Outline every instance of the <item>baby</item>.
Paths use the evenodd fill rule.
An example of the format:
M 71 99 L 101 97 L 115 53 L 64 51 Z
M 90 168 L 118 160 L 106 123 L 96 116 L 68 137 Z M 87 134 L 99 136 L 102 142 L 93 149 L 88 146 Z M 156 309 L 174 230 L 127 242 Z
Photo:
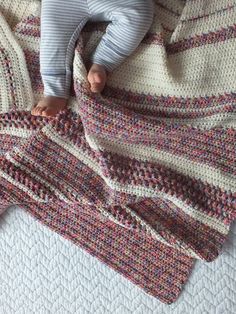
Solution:
M 92 92 L 98 93 L 102 92 L 107 80 L 107 74 L 112 71 L 122 63 L 127 56 L 131 55 L 138 46 L 152 24 L 154 8 L 152 0 L 42 0 L 41 17 L 40 63 L 40 71 L 44 87 L 44 96 L 32 110 L 31 115 L 54 116 L 61 110 L 65 109 L 69 98 L 72 76 L 72 69 L 75 44 L 80 34 L 81 30 L 88 20 L 95 21 L 110 21 L 106 31 L 91 58 L 91 67 L 87 77 Z

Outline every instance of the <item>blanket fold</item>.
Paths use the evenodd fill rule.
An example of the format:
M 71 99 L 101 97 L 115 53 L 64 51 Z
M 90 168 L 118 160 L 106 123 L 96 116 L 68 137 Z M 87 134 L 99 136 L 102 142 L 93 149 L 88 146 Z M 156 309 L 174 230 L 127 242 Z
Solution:
M 0 149 L 0 210 L 4 211 L 9 205 L 18 204 L 39 221 L 81 247 L 163 302 L 172 303 L 177 299 L 191 271 L 195 258 L 211 262 L 220 254 L 231 224 L 236 217 L 236 130 L 235 126 L 236 82 L 236 64 L 234 58 L 236 30 L 235 19 L 235 6 L 229 1 L 199 1 L 197 6 L 190 1 L 155 1 L 155 16 L 153 24 L 137 51 L 109 76 L 107 86 L 102 94 L 91 94 L 86 77 L 88 57 L 96 46 L 105 31 L 106 23 L 92 23 L 85 26 L 75 49 L 73 90 L 68 108 L 62 111 L 55 118 L 37 117 L 30 115 L 31 106 L 42 96 L 43 88 L 39 70 L 40 16 L 40 2 L 34 13 L 20 19 L 11 29 L 6 20 L 8 14 L 0 14 Z

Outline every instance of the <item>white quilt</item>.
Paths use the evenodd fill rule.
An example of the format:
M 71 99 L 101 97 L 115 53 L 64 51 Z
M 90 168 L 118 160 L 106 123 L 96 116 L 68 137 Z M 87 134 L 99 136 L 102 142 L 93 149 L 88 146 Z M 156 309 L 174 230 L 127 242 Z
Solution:
M 0 217 L 0 314 L 98 314 L 152 314 L 230 314 L 236 313 L 236 223 L 232 228 L 229 239 L 225 246 L 221 256 L 211 263 L 197 262 L 191 275 L 179 299 L 171 305 L 162 304 L 156 299 L 146 294 L 142 290 L 114 271 L 72 243 L 40 223 L 18 206 L 11 206 Z

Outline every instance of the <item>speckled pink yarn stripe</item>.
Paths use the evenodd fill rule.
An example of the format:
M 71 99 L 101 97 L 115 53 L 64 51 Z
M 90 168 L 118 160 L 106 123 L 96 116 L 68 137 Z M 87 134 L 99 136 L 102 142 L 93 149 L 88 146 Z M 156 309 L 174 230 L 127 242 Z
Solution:
M 236 88 L 230 91 L 189 96 L 192 92 L 180 86 L 175 94 L 167 95 L 159 91 L 153 92 L 152 81 L 144 82 L 143 89 L 150 87 L 150 92 L 128 88 L 114 76 L 113 81 L 108 83 L 102 95 L 95 95 L 90 93 L 85 82 L 75 75 L 72 93 L 76 98 L 78 107 L 69 108 L 61 112 L 54 118 L 32 116 L 28 110 L 19 110 L 16 89 L 16 78 L 9 53 L 4 47 L 0 47 L 1 61 L 10 87 L 9 94 L 12 100 L 11 110 L 0 113 L 0 145 L 2 153 L 0 157 L 0 210 L 9 205 L 18 204 L 37 220 L 82 248 L 162 302 L 170 304 L 178 298 L 190 273 L 196 258 L 210 262 L 217 258 L 223 248 L 230 225 L 236 217 L 236 135 L 235 122 Z M 141 43 L 144 54 L 155 49 L 159 62 L 166 55 L 166 64 L 180 59 L 171 59 L 200 49 L 232 43 L 236 37 L 235 24 L 231 17 L 236 7 L 230 4 L 220 6 L 218 2 L 212 1 L 211 10 L 198 12 L 192 7 L 197 5 L 186 0 L 187 7 L 159 0 L 155 2 L 158 10 L 163 10 L 168 18 L 161 20 L 162 32 L 155 32 L 152 28 Z M 32 15 L 17 24 L 13 31 L 22 46 L 33 90 L 36 96 L 42 94 L 43 88 L 39 70 L 39 58 L 40 18 Z M 105 24 L 88 24 L 83 32 L 84 47 L 80 42 L 76 50 L 83 55 L 89 45 L 89 40 L 93 41 L 105 31 Z M 186 36 L 185 32 L 201 26 L 209 25 L 209 29 Z M 216 15 L 222 18 L 222 26 L 212 27 Z M 217 72 L 218 65 L 213 59 L 211 68 Z M 223 23 L 223 16 L 228 16 L 229 26 Z M 124 78 L 129 79 L 124 68 Z M 143 62 L 152 62 L 147 58 Z M 176 26 L 181 16 L 181 23 Z M 183 16 L 179 8 L 183 8 Z

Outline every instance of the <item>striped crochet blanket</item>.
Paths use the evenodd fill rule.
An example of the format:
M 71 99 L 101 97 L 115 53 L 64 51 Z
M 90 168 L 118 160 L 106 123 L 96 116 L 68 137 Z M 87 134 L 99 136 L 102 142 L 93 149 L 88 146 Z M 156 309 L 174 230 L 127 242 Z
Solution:
M 87 58 L 99 41 L 106 28 L 106 23 L 86 24 L 75 50 L 74 69 L 73 75 L 74 81 L 69 107 L 53 118 L 31 116 L 30 109 L 42 97 L 43 88 L 39 70 L 40 21 L 40 1 L 20 1 L 0 0 L 0 149 L 0 199 L 2 212 L 11 204 L 18 204 L 42 223 L 84 249 L 149 293 L 166 303 L 172 303 L 177 299 L 196 259 L 211 262 L 220 254 L 231 224 L 236 216 L 236 105 L 236 63 L 235 59 L 236 43 L 236 6 L 233 0 L 214 1 L 196 0 L 155 0 L 155 19 L 150 30 L 134 54 L 109 76 L 108 83 L 102 95 L 91 94 L 86 78 Z

